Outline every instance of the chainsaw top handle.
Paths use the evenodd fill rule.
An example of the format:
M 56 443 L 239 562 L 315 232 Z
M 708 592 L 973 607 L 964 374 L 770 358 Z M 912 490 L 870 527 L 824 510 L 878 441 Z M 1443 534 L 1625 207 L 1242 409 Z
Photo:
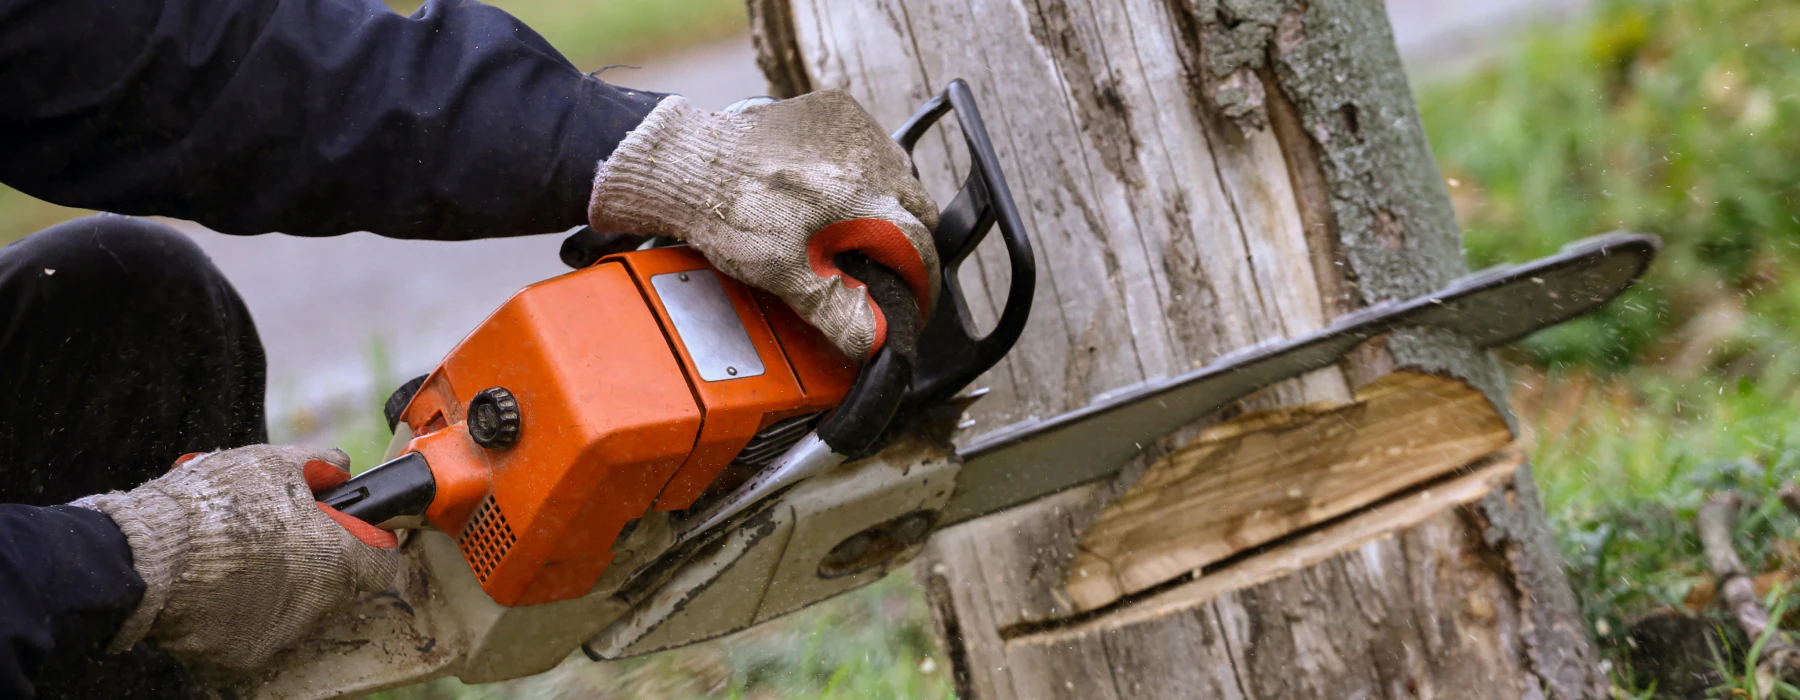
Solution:
M 892 137 L 910 154 L 923 135 L 944 116 L 954 110 L 972 162 L 963 186 L 941 212 L 934 237 L 941 268 L 943 289 L 929 322 L 921 332 L 913 384 L 906 403 L 914 410 L 946 400 L 1001 360 L 1017 341 L 1027 322 L 1035 289 L 1035 262 L 1031 244 L 1003 174 L 991 140 L 967 82 L 955 78 L 944 91 L 923 105 Z M 997 223 L 1003 240 L 1010 269 L 1010 285 L 997 324 L 984 336 L 979 336 L 957 276 L 961 265 L 975 250 Z
M 818 435 L 838 454 L 860 458 L 878 449 L 894 428 L 922 409 L 947 399 L 997 363 L 1014 345 L 1026 324 L 1035 288 L 1035 263 L 1031 245 L 1011 196 L 989 136 L 967 83 L 958 78 L 922 107 L 892 136 L 910 155 L 921 137 L 945 115 L 955 111 L 972 162 L 962 188 L 941 212 L 934 237 L 943 286 L 932 314 L 922 329 L 894 324 L 895 320 L 917 318 L 905 305 L 912 300 L 899 276 L 861 256 L 842 256 L 838 264 L 850 276 L 869 285 L 870 294 L 889 320 L 888 343 L 863 368 L 848 395 L 818 427 Z M 997 325 L 985 335 L 979 337 L 958 278 L 959 268 L 997 223 L 1001 231 L 1011 270 L 1010 288 Z

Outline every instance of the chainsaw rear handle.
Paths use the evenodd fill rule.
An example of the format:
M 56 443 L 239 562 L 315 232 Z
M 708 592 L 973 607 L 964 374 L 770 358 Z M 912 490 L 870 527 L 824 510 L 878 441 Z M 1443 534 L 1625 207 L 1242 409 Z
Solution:
M 430 505 L 436 494 L 435 478 L 423 455 L 413 452 L 402 455 L 362 473 L 349 481 L 316 497 L 318 501 L 366 522 L 379 526 L 397 518 L 423 514 Z

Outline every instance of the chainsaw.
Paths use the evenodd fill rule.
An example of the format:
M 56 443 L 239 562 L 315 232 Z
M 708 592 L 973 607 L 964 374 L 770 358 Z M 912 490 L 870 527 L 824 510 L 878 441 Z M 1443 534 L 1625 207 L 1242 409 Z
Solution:
M 1192 372 L 1115 391 L 1079 410 L 989 431 L 958 447 L 949 440 L 961 413 L 984 392 L 966 388 L 1007 354 L 1026 326 L 1036 286 L 1033 251 L 971 92 L 959 79 L 918 110 L 893 137 L 908 153 L 941 118 L 954 112 L 971 165 L 933 234 L 945 289 L 922 328 L 889 327 L 889 344 L 858 366 L 778 300 L 720 274 L 689 247 L 648 245 L 604 256 L 517 293 L 456 346 L 433 372 L 403 385 L 390 400 L 391 459 L 319 497 L 343 512 L 401 533 L 404 573 L 393 590 L 368 596 L 277 659 L 252 692 L 274 698 L 338 698 L 450 675 L 475 684 L 531 675 L 553 667 L 578 648 L 596 661 L 624 658 L 715 638 L 792 612 L 880 578 L 911 560 L 934 531 L 1114 475 L 1155 441 L 1265 386 L 1337 363 L 1359 344 L 1397 330 L 1419 327 L 1449 330 L 1486 349 L 1594 310 L 1632 285 L 1659 247 L 1654 237 L 1615 233 L 1580 241 L 1545 259 L 1467 276 L 1430 295 L 1363 308 L 1313 333 L 1238 350 Z M 960 266 L 997 227 L 1011 271 L 1006 298 L 993 328 L 979 332 L 957 279 Z M 910 302 L 896 276 L 864 260 L 840 260 L 894 320 Z

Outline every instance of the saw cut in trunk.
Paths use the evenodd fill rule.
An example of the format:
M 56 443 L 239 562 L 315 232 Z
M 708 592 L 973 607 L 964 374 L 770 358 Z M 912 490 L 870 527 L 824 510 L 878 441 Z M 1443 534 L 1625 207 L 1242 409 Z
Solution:
M 1205 430 L 1194 442 L 1153 463 L 1138 484 L 1105 508 L 1079 541 L 1067 588 L 1076 613 L 1086 612 L 1176 580 L 1233 555 L 1304 532 L 1368 507 L 1414 485 L 1426 484 L 1494 454 L 1513 439 L 1504 420 L 1479 391 L 1459 381 L 1410 372 L 1396 372 L 1360 389 L 1354 403 L 1285 408 L 1243 416 Z

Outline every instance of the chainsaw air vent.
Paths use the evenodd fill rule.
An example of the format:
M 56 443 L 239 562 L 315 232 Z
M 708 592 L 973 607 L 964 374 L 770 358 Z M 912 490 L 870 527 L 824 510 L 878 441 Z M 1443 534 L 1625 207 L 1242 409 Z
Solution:
M 733 461 L 731 465 L 757 470 L 766 466 L 805 436 L 817 423 L 823 412 L 817 412 L 784 419 L 773 424 L 756 434 Z
M 516 538 L 497 502 L 491 495 L 479 505 L 466 527 L 460 540 L 461 550 L 480 583 L 485 583 L 515 542 Z

